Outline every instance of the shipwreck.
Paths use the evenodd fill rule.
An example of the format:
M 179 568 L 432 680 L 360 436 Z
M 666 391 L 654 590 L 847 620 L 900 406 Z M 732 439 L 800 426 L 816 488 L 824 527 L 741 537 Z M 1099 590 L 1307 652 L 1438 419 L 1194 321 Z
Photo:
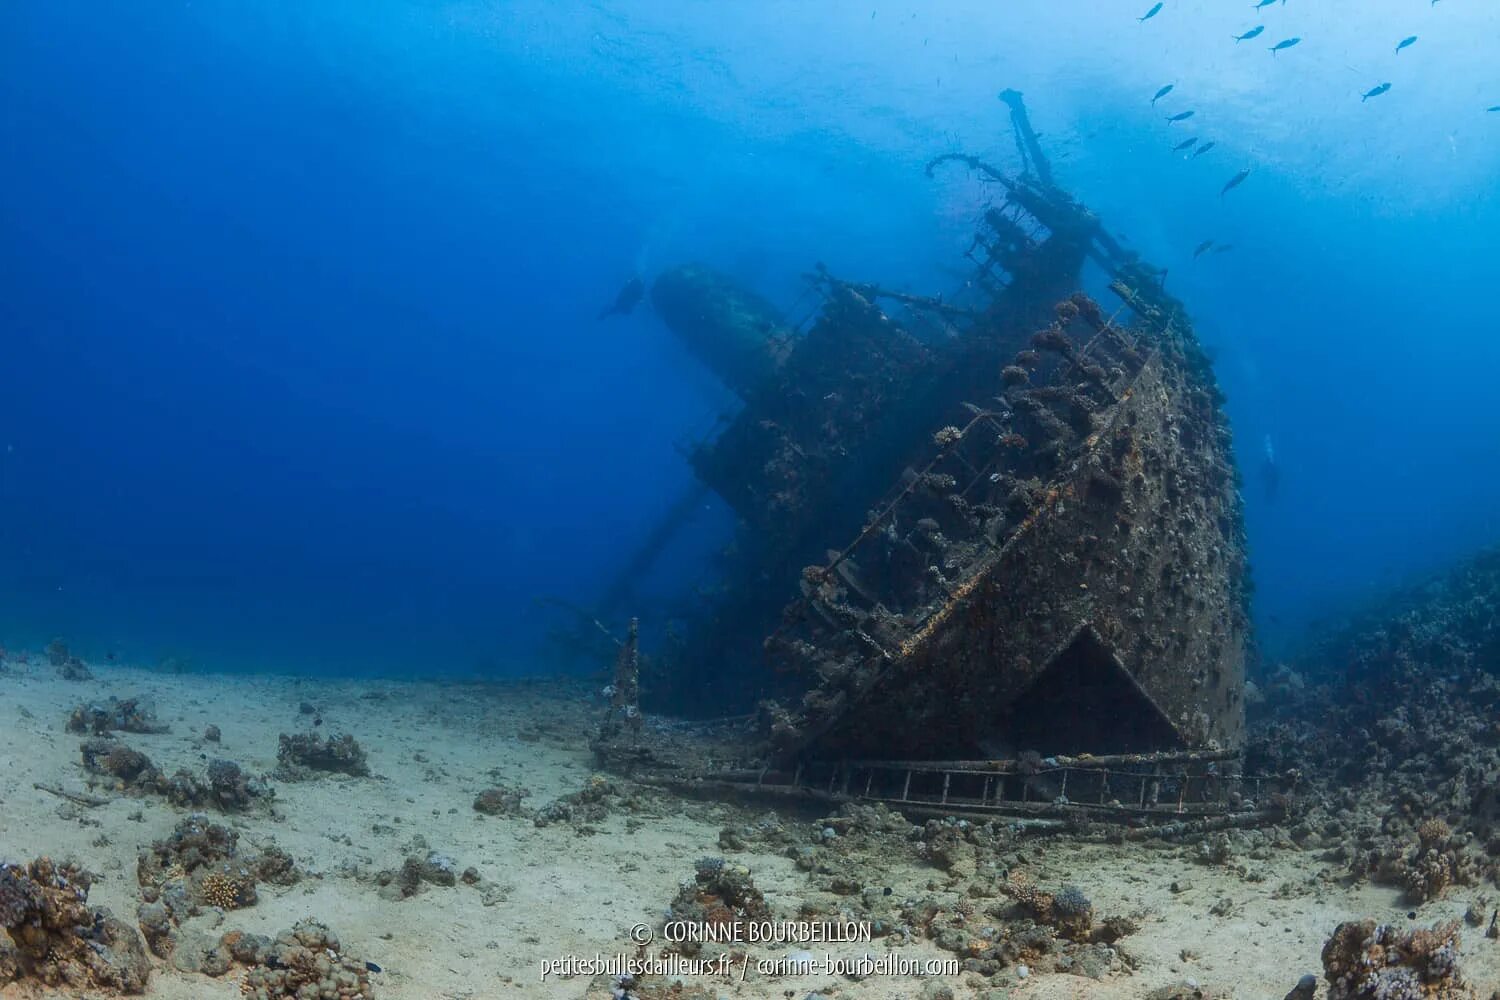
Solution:
M 1123 814 L 1198 819 L 1255 809 L 1263 790 L 1235 775 L 1243 733 L 1248 571 L 1238 483 L 1221 396 L 1183 306 L 1163 289 L 1163 274 L 1123 247 L 1088 209 L 1056 184 L 1018 93 L 1005 92 L 1023 169 L 1012 174 L 970 156 L 941 156 L 926 168 L 974 170 L 995 189 L 967 255 L 972 270 L 960 294 L 930 299 L 836 277 L 820 266 L 808 279 L 821 304 L 807 324 L 790 324 L 767 302 L 701 266 L 667 270 L 650 291 L 656 312 L 741 403 L 687 453 L 700 491 L 711 490 L 735 511 L 738 533 L 710 599 L 691 616 L 679 641 L 642 661 L 632 626 L 600 752 L 607 759 L 704 788 L 870 799 L 946 811 Z M 756 712 L 757 738 L 744 748 L 745 766 L 712 768 L 637 722 L 639 708 L 681 716 L 722 714 L 725 705 Z M 671 509 L 605 596 L 605 614 L 630 605 L 631 582 L 661 552 L 698 493 Z

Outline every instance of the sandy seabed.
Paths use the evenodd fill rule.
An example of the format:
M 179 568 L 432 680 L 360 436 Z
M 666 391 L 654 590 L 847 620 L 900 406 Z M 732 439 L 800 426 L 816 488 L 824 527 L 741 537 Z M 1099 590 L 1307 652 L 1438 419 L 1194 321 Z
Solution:
M 180 766 L 201 773 L 211 758 L 229 758 L 255 774 L 276 768 L 279 733 L 311 732 L 353 734 L 368 753 L 371 776 L 279 782 L 270 807 L 210 818 L 238 830 L 242 846 L 276 842 L 306 875 L 294 887 L 261 886 L 258 904 L 224 914 L 210 909 L 192 922 L 215 934 L 233 928 L 271 935 L 311 916 L 335 929 L 347 953 L 381 967 L 371 978 L 376 996 L 396 1000 L 609 996 L 605 980 L 541 978 L 543 962 L 570 955 L 635 953 L 629 929 L 641 921 L 660 929 L 668 905 L 701 856 L 722 856 L 749 869 L 777 917 L 792 919 L 806 903 L 828 907 L 831 901 L 785 853 L 741 853 L 721 848 L 720 830 L 764 815 L 767 806 L 681 800 L 653 792 L 649 809 L 608 815 L 584 834 L 568 822 L 539 827 L 529 815 L 486 816 L 472 808 L 476 794 L 491 785 L 524 786 L 531 810 L 584 787 L 596 770 L 587 742 L 602 708 L 590 687 L 572 681 L 470 685 L 164 673 L 100 665 L 93 681 L 69 682 L 33 658 L 27 666 L 11 661 L 0 680 L 0 861 L 72 857 L 99 876 L 89 899 L 132 923 L 142 897 L 135 870 L 138 851 L 163 838 L 188 814 L 157 797 L 121 795 L 94 783 L 107 804 L 86 807 L 36 787 L 89 791 L 78 748 L 85 738 L 64 728 L 74 706 L 112 696 L 150 700 L 169 733 L 121 736 L 168 774 Z M 1188 845 L 1106 845 L 1037 838 L 1021 846 L 1036 880 L 1078 885 L 1102 912 L 1135 915 L 1140 929 L 1118 943 L 1135 970 L 1097 980 L 1069 974 L 962 974 L 937 982 L 908 977 L 833 978 L 814 976 L 688 982 L 716 997 L 858 998 L 953 997 L 1141 998 L 1164 986 L 1193 983 L 1207 996 L 1282 999 L 1303 973 L 1321 972 L 1320 948 L 1338 922 L 1359 917 L 1411 923 L 1395 889 L 1344 885 L 1319 853 L 1287 849 L 1233 866 L 1202 865 Z M 402 866 L 415 836 L 481 878 L 477 885 L 431 886 L 403 901 L 382 898 L 373 875 Z M 241 997 L 242 971 L 211 979 L 157 961 L 147 996 L 178 1000 Z M 870 875 L 899 896 L 942 889 L 946 873 L 912 858 L 895 858 Z M 1481 997 L 1500 986 L 1500 944 L 1464 927 L 1465 971 Z M 1461 917 L 1478 890 L 1425 904 L 1415 922 Z M 875 942 L 826 946 L 836 956 L 884 955 L 889 945 Z M 911 959 L 952 957 L 925 940 L 900 948 Z M 0 990 L 2 997 L 48 995 L 20 982 Z M 784 946 L 750 948 L 755 958 L 786 955 Z M 202 739 L 211 724 L 223 733 L 218 745 Z

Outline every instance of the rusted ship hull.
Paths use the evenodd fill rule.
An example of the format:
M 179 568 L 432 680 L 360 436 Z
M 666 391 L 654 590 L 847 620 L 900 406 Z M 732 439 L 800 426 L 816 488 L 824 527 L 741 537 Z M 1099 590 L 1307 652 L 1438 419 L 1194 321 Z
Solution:
M 1214 379 L 1180 304 L 1164 293 L 1158 273 L 1118 246 L 1090 212 L 1053 184 L 1019 100 L 1009 94 L 1027 172 L 1015 178 L 972 158 L 951 156 L 1003 187 L 1004 202 L 987 210 L 968 256 L 976 268 L 958 300 L 927 299 L 836 279 L 821 269 L 811 278 L 825 305 L 811 329 L 801 333 L 758 308 L 700 305 L 665 316 L 692 351 L 709 362 L 744 403 L 713 436 L 689 451 L 698 478 L 731 506 L 740 520 L 735 554 L 674 655 L 658 655 L 641 681 L 647 709 L 741 713 L 768 694 L 769 754 L 782 768 L 855 758 L 976 759 L 1234 749 L 1242 740 L 1248 577 L 1242 520 L 1229 432 Z M 1119 301 L 1115 317 L 1076 291 L 1089 260 L 1104 270 Z M 695 302 L 721 281 L 689 268 L 669 275 L 663 297 Z
M 1075 320 L 1090 336 L 1045 384 L 1010 389 L 1013 410 L 980 416 L 937 451 L 915 488 L 904 490 L 826 572 L 808 571 L 809 595 L 786 611 L 789 623 L 771 641 L 788 661 L 819 676 L 821 682 L 779 726 L 782 750 L 829 757 L 966 757 L 997 747 L 1050 754 L 1165 750 L 1178 747 L 1237 746 L 1242 738 L 1245 553 L 1228 431 L 1211 390 L 1202 385 L 1185 332 L 1169 321 L 1129 330 Z M 1090 387 L 1079 373 L 1090 367 L 1114 376 Z M 1055 474 L 1026 477 L 1037 468 L 1038 452 Z M 1061 324 L 1039 340 L 1065 332 Z

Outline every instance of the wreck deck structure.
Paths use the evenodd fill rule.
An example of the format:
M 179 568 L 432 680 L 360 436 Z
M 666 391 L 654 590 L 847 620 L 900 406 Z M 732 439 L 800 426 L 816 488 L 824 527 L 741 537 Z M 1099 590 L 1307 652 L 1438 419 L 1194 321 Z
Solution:
M 1242 739 L 1247 570 L 1240 502 L 1222 400 L 1181 304 L 1165 293 L 1159 273 L 1122 248 L 1091 212 L 1055 184 L 1017 92 L 1005 92 L 1024 168 L 1015 176 L 968 156 L 941 156 L 927 171 L 959 163 L 998 188 L 967 256 L 975 265 L 965 295 L 949 300 L 922 298 L 836 278 L 820 267 L 811 280 L 825 301 L 813 325 L 800 333 L 758 299 L 701 267 L 667 271 L 651 291 L 657 311 L 743 403 L 689 458 L 699 482 L 731 506 L 739 522 L 734 556 L 710 606 L 695 617 L 680 649 L 643 680 L 647 707 L 708 715 L 767 696 L 768 760 L 794 788 L 815 771 L 893 794 L 891 759 L 986 762 L 990 778 L 1022 761 L 1127 754 L 1203 754 L 1200 788 Z M 1109 313 L 1080 290 L 1091 265 L 1118 302 Z M 670 515 L 626 570 L 637 574 L 670 533 Z M 628 581 L 611 588 L 610 601 L 628 601 Z M 979 809 L 1007 799 L 981 790 Z

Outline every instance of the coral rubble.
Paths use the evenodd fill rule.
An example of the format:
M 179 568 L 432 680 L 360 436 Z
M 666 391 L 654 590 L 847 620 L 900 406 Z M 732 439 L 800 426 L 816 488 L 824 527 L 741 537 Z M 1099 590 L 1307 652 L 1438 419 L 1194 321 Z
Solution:
M 86 702 L 75 707 L 66 725 L 69 732 L 103 735 L 116 731 L 144 734 L 156 734 L 168 732 L 169 727 L 159 722 L 150 707 L 142 704 L 138 698 L 121 700 L 111 696 L 106 702 Z
M 245 996 L 259 1000 L 290 998 L 297 1000 L 371 1000 L 375 995 L 369 978 L 373 966 L 344 954 L 339 937 L 327 926 L 309 918 L 271 939 L 234 929 L 216 938 L 199 933 L 181 943 L 172 958 L 177 969 L 220 978 L 238 965 L 246 969 L 239 988 Z
M 315 733 L 293 735 L 281 734 L 279 738 L 278 763 L 275 776 L 286 781 L 305 780 L 319 773 L 339 773 L 357 777 L 364 777 L 370 774 L 365 751 L 351 735 L 345 734 L 330 737 L 325 740 Z
M 139 922 L 153 953 L 165 957 L 173 953 L 178 943 L 176 927 L 203 908 L 212 907 L 227 911 L 252 906 L 258 901 L 257 887 L 261 882 L 284 886 L 294 884 L 301 877 L 289 854 L 271 844 L 258 851 L 241 852 L 238 833 L 197 814 L 180 822 L 169 839 L 159 840 L 140 852 L 137 859 L 137 880 L 142 889 L 143 903 L 138 912 Z
M 486 815 L 520 815 L 523 809 L 523 799 L 530 794 L 529 790 L 522 788 L 516 788 L 500 785 L 484 789 L 477 795 L 473 803 L 473 810 Z
M 55 638 L 46 645 L 44 652 L 50 665 L 57 669 L 62 678 L 72 681 L 85 681 L 93 679 L 93 675 L 85 662 L 70 650 L 66 642 L 59 638 Z
M 533 816 L 533 824 L 539 828 L 562 823 L 570 824 L 578 834 L 587 835 L 597 832 L 597 825 L 615 811 L 639 812 L 645 806 L 641 794 L 629 785 L 595 774 L 590 777 L 579 791 L 564 795 L 537 809 Z
M 13 979 L 33 980 L 46 986 L 134 994 L 144 993 L 151 968 L 139 933 L 104 910 L 86 904 L 92 876 L 74 864 L 59 865 L 44 856 L 25 865 L 0 864 L 0 932 L 0 986 Z
M 1475 996 L 1462 979 L 1459 968 L 1458 921 L 1435 924 L 1431 929 L 1417 928 L 1405 931 L 1371 920 L 1340 923 L 1322 950 L 1322 958 L 1329 987 L 1329 1000 L 1470 1000 Z
M 212 807 L 224 812 L 242 812 L 257 804 L 269 803 L 275 792 L 262 780 L 245 772 L 237 763 L 223 759 L 210 760 L 203 778 L 181 768 L 168 777 L 146 755 L 109 736 L 86 740 L 80 747 L 83 766 L 91 775 L 112 779 L 111 785 L 117 790 L 133 794 L 157 794 L 181 808 Z
M 1499 551 L 1479 555 L 1427 584 L 1399 594 L 1328 634 L 1301 656 L 1263 677 L 1247 755 L 1248 771 L 1299 775 L 1298 822 L 1290 832 L 1303 846 L 1327 850 L 1355 876 L 1401 887 L 1410 902 L 1421 902 L 1500 873 L 1500 727 L 1493 722 L 1500 709 L 1500 556 Z
M 256 960 L 247 973 L 243 985 L 244 993 L 255 1000 L 275 1000 L 279 998 L 326 1000 L 371 1000 L 374 996 L 369 978 L 369 964 L 346 955 L 336 934 L 326 926 L 313 920 L 304 920 L 279 935 L 262 954 L 249 953 Z
M 701 925 L 729 925 L 745 919 L 756 920 L 769 919 L 771 912 L 761 891 L 755 886 L 749 870 L 719 857 L 705 857 L 696 862 L 694 879 L 684 881 L 669 907 L 670 919 Z M 682 949 L 690 954 L 697 950 L 697 942 L 680 942 Z

